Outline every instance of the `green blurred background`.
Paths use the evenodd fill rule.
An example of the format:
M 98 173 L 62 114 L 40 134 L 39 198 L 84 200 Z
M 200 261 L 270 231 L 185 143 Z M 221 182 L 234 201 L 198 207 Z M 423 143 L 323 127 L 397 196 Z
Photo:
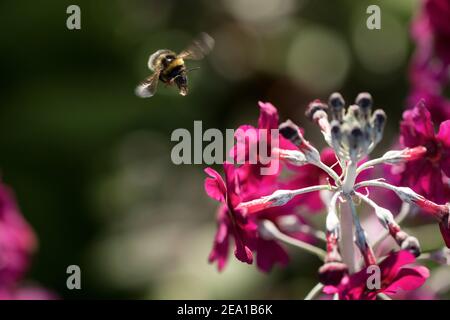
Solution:
M 339 90 L 350 101 L 359 91 L 371 91 L 377 105 L 386 108 L 389 118 L 386 148 L 396 131 L 407 92 L 407 64 L 413 48 L 409 35 L 409 24 L 417 6 L 417 1 L 337 1 L 255 0 L 189 1 L 177 0 L 47 1 L 2 1 L 0 5 L 1 41 L 0 167 L 3 180 L 14 188 L 22 211 L 37 233 L 40 245 L 28 277 L 54 290 L 64 298 L 301 298 L 315 284 L 318 261 L 313 257 L 292 251 L 292 264 L 285 270 L 275 269 L 269 276 L 233 260 L 222 274 L 206 262 L 215 229 L 215 204 L 203 192 L 203 165 L 173 165 L 170 160 L 171 132 L 178 127 L 193 131 L 193 120 L 203 120 L 203 128 L 233 128 L 242 123 L 255 123 L 258 115 L 257 100 L 270 101 L 279 108 L 282 119 L 290 118 L 306 127 L 308 138 L 320 144 L 319 131 L 308 123 L 303 116 L 305 105 L 314 98 L 327 98 L 332 91 Z M 161 87 L 152 99 L 140 99 L 133 95 L 136 84 L 149 74 L 146 64 L 149 54 L 162 47 L 180 51 L 200 31 L 206 31 L 216 39 L 216 48 L 205 61 L 189 64 L 202 68 L 190 74 L 190 94 L 186 97 L 179 96 L 174 88 Z M 72 264 L 81 265 L 83 290 L 66 290 L 66 267 Z M 382 11 L 382 30 L 369 31 L 366 27 L 366 9 L 369 4 L 378 4 Z M 66 29 L 66 9 L 72 3 L 81 7 L 81 30 Z

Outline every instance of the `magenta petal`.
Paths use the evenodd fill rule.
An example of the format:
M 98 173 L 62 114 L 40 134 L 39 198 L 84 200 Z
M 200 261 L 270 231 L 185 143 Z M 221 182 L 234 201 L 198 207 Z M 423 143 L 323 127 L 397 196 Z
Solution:
M 235 238 L 236 244 L 236 246 L 234 254 L 238 260 L 245 263 L 252 264 L 253 262 L 253 255 L 251 250 L 245 245 L 241 242 L 240 242 L 236 239 Z
M 277 129 L 279 120 L 277 109 L 270 103 L 259 102 L 260 112 L 260 114 L 258 122 L 258 128 L 263 129 Z
M 206 168 L 205 171 L 210 177 L 206 178 L 204 184 L 205 190 L 209 197 L 221 202 L 224 202 L 226 197 L 226 187 L 224 182 L 222 178 L 219 173 L 218 173 L 214 170 L 210 168 Z
M 227 187 L 227 204 L 231 211 L 232 209 L 236 215 L 238 212 L 234 210 L 239 204 L 241 202 L 240 193 L 240 186 L 238 173 L 238 169 L 232 163 L 226 162 L 223 165 L 225 175 L 225 179 Z
M 14 291 L 12 299 L 17 300 L 58 300 L 59 298 L 56 294 L 44 288 L 35 286 L 24 286 L 26 287 L 21 287 L 17 289 Z
M 424 105 L 423 101 L 420 101 L 412 110 L 408 110 L 403 113 L 403 119 L 400 125 L 401 138 L 401 142 L 404 146 L 409 147 L 414 147 L 420 145 L 424 145 L 427 140 L 434 138 L 434 130 L 433 125 L 431 120 L 431 116 L 429 112 Z
M 441 123 L 439 129 L 437 136 L 436 136 L 438 140 L 440 140 L 444 147 L 450 148 L 450 120 L 448 120 Z
M 413 110 L 412 117 L 415 127 L 415 129 L 419 132 L 424 136 L 430 138 L 434 137 L 434 129 L 430 113 L 423 102 L 419 102 Z
M 235 249 L 234 253 L 237 259 L 245 263 L 252 264 L 253 260 L 253 256 L 252 252 L 251 247 L 254 247 L 254 239 L 255 235 L 253 232 L 253 226 L 249 224 L 249 225 L 242 228 L 237 225 L 236 226 L 233 231 L 233 234 L 235 242 Z
M 228 259 L 229 245 L 229 236 L 230 236 L 228 223 L 227 210 L 225 206 L 224 206 L 219 209 L 219 213 L 218 220 L 219 218 L 218 228 L 215 237 L 213 247 L 211 251 L 208 259 L 210 263 L 217 261 L 218 269 L 220 272 L 224 268 L 226 264 Z
M 330 285 L 326 286 L 324 286 L 323 291 L 326 294 L 334 294 L 339 292 L 338 288 L 334 286 Z
M 289 257 L 285 250 L 276 242 L 271 240 L 258 239 L 257 246 L 257 255 L 256 260 L 257 266 L 261 271 L 268 272 L 271 270 L 274 265 L 278 263 L 282 266 L 286 266 L 289 261 Z
M 448 120 L 441 123 L 438 134 L 437 133 L 437 138 L 441 144 L 441 163 L 440 161 L 441 168 L 448 177 L 450 177 L 450 120 Z
M 258 129 L 250 125 L 241 125 L 235 132 L 234 136 L 236 143 L 230 151 L 230 157 L 235 160 L 233 161 L 238 164 L 242 164 L 246 161 L 249 161 L 250 157 L 249 154 L 251 149 L 256 150 L 258 141 L 258 136 L 259 134 Z
M 20 280 L 28 269 L 31 260 L 31 256 L 37 244 L 35 236 L 33 231 L 24 218 L 17 205 L 13 192 L 5 185 L 0 182 L 0 287 L 5 287 L 13 284 Z
M 424 284 L 426 280 L 429 276 L 429 271 L 426 267 L 420 266 L 412 268 L 403 268 L 399 271 L 394 279 L 387 288 L 382 291 L 387 294 L 393 294 L 401 290 L 408 291 L 414 290 L 420 287 Z
M 445 193 L 445 187 L 442 181 L 442 174 L 440 168 L 428 165 L 423 166 L 423 170 L 417 171 L 413 174 L 420 176 L 418 182 L 420 189 L 416 190 L 429 199 L 440 203 Z
M 402 250 L 396 253 L 392 253 L 379 264 L 382 274 L 382 279 L 386 280 L 389 283 L 394 279 L 399 269 L 404 266 L 415 262 L 415 258 L 413 254 L 406 250 Z

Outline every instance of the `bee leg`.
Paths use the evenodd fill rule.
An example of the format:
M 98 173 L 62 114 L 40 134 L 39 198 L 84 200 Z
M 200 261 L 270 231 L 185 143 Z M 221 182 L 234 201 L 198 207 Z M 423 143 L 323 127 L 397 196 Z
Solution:
M 200 67 L 193 67 L 195 68 L 191 68 L 187 70 L 185 71 L 188 72 L 189 72 L 200 69 Z

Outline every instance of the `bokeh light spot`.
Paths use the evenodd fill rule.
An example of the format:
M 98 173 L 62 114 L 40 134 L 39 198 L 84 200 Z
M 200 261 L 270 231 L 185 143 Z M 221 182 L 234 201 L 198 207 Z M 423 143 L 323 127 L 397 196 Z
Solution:
M 339 88 L 344 82 L 349 70 L 350 64 L 350 58 L 348 49 L 346 43 L 335 33 L 326 29 L 318 27 L 302 29 L 293 40 L 292 45 L 288 53 L 287 70 L 290 75 L 304 86 L 314 93 L 325 93 Z

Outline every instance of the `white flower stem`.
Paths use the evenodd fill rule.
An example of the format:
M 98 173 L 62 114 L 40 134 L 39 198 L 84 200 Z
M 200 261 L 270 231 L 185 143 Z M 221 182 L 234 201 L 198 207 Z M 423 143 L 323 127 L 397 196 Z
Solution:
M 315 237 L 317 239 L 325 242 L 326 240 L 326 235 L 323 231 L 319 230 L 317 230 L 307 225 L 301 225 L 298 227 L 298 231 L 305 234 Z
M 311 300 L 315 298 L 322 292 L 323 284 L 321 284 L 320 282 L 315 285 L 307 295 L 304 300 Z
M 409 203 L 403 202 L 399 213 L 395 219 L 396 224 L 401 224 L 404 219 L 408 216 L 411 207 Z M 375 250 L 378 247 L 389 234 L 389 230 L 383 230 L 383 231 L 379 237 L 373 242 L 372 246 Z
M 352 161 L 351 160 L 346 169 L 345 176 L 342 188 L 344 194 L 346 195 L 350 194 L 353 190 L 355 183 L 355 182 L 357 175 L 357 163 L 356 163 Z
M 385 179 L 377 179 L 375 180 L 368 180 L 358 183 L 354 186 L 355 191 L 356 190 L 362 187 L 379 187 L 394 191 L 395 193 L 397 187 L 383 181 Z
M 382 158 L 377 158 L 366 162 L 359 167 L 358 166 L 357 172 L 356 170 L 357 175 L 363 171 L 371 168 L 376 165 L 384 163 L 384 159 Z
M 348 210 L 341 210 L 340 218 L 341 232 L 341 242 L 340 240 L 341 248 L 341 252 L 343 261 L 347 266 L 350 274 L 355 273 L 355 254 L 353 238 L 354 231 L 353 228 L 353 222 L 352 211 Z
M 329 185 L 319 185 L 299 189 L 291 190 L 278 190 L 270 195 L 265 196 L 245 202 L 240 203 L 237 208 L 246 208 L 251 207 L 255 205 L 266 203 L 272 201 L 278 197 L 282 198 L 284 197 L 283 201 L 274 201 L 270 206 L 274 207 L 283 205 L 287 203 L 293 199 L 296 196 L 307 193 L 316 191 L 327 190 L 332 190 L 333 187 Z
M 341 181 L 340 177 L 338 175 L 334 170 L 323 163 L 323 162 L 320 161 L 318 162 L 311 163 L 314 165 L 320 168 L 333 178 L 337 186 L 340 186 L 342 182 Z
M 330 186 L 328 185 L 316 185 L 318 186 L 313 186 L 300 189 L 292 190 L 289 191 L 295 196 L 311 192 L 325 190 L 330 190 Z
M 273 238 L 281 241 L 288 244 L 295 246 L 315 255 L 320 259 L 321 259 L 323 262 L 326 256 L 326 251 L 320 248 L 303 241 L 291 237 L 283 233 L 278 229 L 274 223 L 268 220 L 264 220 L 262 223 L 262 227 L 264 228 L 263 232 L 269 234 Z

